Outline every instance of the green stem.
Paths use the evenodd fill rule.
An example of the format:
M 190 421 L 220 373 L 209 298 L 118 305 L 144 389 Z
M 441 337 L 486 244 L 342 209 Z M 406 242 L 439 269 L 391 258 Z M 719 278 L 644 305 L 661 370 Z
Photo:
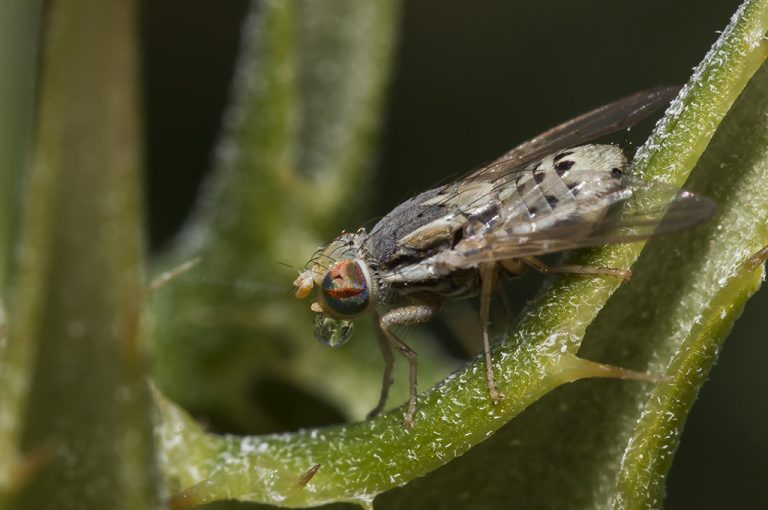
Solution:
M 15 446 L 18 461 L 13 467 L 14 499 L 19 508 L 109 508 L 140 509 L 156 507 L 158 499 L 150 419 L 151 409 L 146 383 L 141 308 L 144 299 L 140 194 L 141 150 L 136 44 L 136 6 L 134 0 L 54 0 L 48 7 L 39 112 L 32 168 L 24 192 L 19 258 L 14 268 L 8 351 L 18 355 L 2 358 L 8 371 L 2 394 L 15 393 L 16 405 L 4 402 L 3 413 L 13 412 L 19 419 Z
M 288 0 L 254 1 L 246 22 L 232 97 L 210 182 L 194 215 L 170 254 L 162 260 L 166 268 L 199 257 L 200 263 L 189 274 L 171 283 L 152 298 L 154 381 L 163 392 L 192 411 L 225 421 L 229 429 L 253 433 L 280 429 L 269 402 L 274 380 L 325 399 L 351 415 L 362 415 L 378 393 L 378 381 L 369 378 L 369 364 L 361 363 L 367 347 L 364 337 L 340 353 L 306 341 L 313 317 L 306 302 L 282 298 L 296 272 L 279 264 L 301 267 L 326 237 L 337 233 L 339 218 L 364 197 L 362 185 L 375 158 L 370 157 L 379 127 L 394 46 L 399 2 L 395 0 L 335 0 L 331 8 L 323 3 Z M 267 388 L 270 397 L 254 398 L 255 373 Z M 341 371 L 355 380 L 355 384 L 330 377 L 326 374 Z M 353 358 L 359 362 L 343 364 Z
M 750 254 L 768 243 L 768 183 L 765 178 L 768 165 L 768 66 L 763 66 L 737 102 L 700 163 L 697 175 L 714 177 L 708 180 L 697 179 L 693 184 L 722 204 L 720 214 L 707 229 L 710 233 L 707 244 L 667 255 L 667 264 L 673 267 L 692 263 L 699 274 L 695 286 L 711 289 L 712 300 L 693 309 L 689 301 L 696 298 L 696 290 L 686 292 L 687 302 L 676 306 L 682 309 L 690 309 L 686 315 L 678 314 L 678 323 L 692 325 L 684 341 L 665 350 L 662 360 L 669 360 L 665 370 L 671 380 L 660 385 L 651 393 L 645 396 L 645 410 L 634 428 L 622 461 L 615 508 L 645 508 L 657 506 L 664 496 L 664 483 L 688 413 L 709 373 L 726 338 L 747 300 L 760 286 L 763 272 L 754 270 L 765 260 L 750 259 Z M 724 183 L 725 171 L 736 177 Z M 678 287 L 684 287 L 692 284 L 680 281 Z M 672 300 L 657 296 L 662 303 Z M 668 281 L 675 277 L 669 274 Z
M 0 204 L 0 287 L 3 293 L 2 306 L 2 324 L 0 334 L 0 407 L 3 411 L 0 420 L 0 509 L 6 504 L 8 495 L 17 485 L 17 470 L 20 463 L 18 448 L 21 425 L 20 421 L 28 379 L 27 375 L 30 357 L 30 346 L 24 342 L 7 342 L 6 306 L 8 275 L 10 264 L 12 233 L 18 215 L 17 210 L 19 203 L 17 199 L 21 178 L 28 165 L 30 138 L 32 127 L 38 30 L 41 6 L 39 1 L 17 0 L 3 2 L 0 6 L 0 75 L 14 78 L 0 80 Z M 41 253 L 42 246 L 28 246 L 30 253 Z
M 5 293 L 13 227 L 17 221 L 18 193 L 22 175 L 28 166 L 35 92 L 38 27 L 41 11 L 41 0 L 6 0 L 0 4 L 0 76 L 6 77 L 0 83 L 0 205 L 0 287 Z

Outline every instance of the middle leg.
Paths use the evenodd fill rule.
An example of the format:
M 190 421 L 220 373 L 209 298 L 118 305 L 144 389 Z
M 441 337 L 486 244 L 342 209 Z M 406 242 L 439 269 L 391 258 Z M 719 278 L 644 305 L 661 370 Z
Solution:
M 625 281 L 629 280 L 631 276 L 631 271 L 627 269 L 587 266 L 580 265 L 550 266 L 541 261 L 535 257 L 529 256 L 518 259 L 528 266 L 542 273 L 549 274 L 592 274 L 608 276 L 614 276 L 620 278 Z
M 497 262 L 481 263 L 480 265 L 481 293 L 480 297 L 481 301 L 480 314 L 482 326 L 482 334 L 484 354 L 486 370 L 486 377 L 489 394 L 495 404 L 505 396 L 498 391 L 494 378 L 488 330 L 490 310 L 490 303 L 492 294 L 496 284 L 497 276 Z

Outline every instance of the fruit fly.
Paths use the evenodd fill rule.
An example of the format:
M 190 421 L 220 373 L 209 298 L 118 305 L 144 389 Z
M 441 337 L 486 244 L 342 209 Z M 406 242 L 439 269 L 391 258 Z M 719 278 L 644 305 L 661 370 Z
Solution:
M 393 332 L 393 328 L 428 321 L 446 300 L 479 294 L 483 344 L 488 392 L 495 404 L 503 397 L 495 383 L 488 334 L 489 305 L 500 274 L 515 276 L 529 269 L 547 273 L 585 273 L 628 279 L 629 269 L 577 266 L 549 266 L 536 258 L 547 253 L 640 240 L 690 227 L 710 217 L 716 208 L 710 200 L 663 184 L 644 181 L 626 174 L 628 163 L 622 149 L 615 145 L 589 144 L 591 140 L 631 126 L 669 102 L 678 92 L 678 87 L 659 87 L 620 99 L 564 123 L 516 147 L 490 163 L 453 182 L 426 191 L 407 200 L 381 219 L 370 231 L 342 232 L 335 240 L 320 248 L 294 282 L 297 298 L 307 297 L 316 285 L 320 291 L 310 308 L 316 313 L 313 331 L 317 339 L 334 348 L 345 343 L 351 335 L 353 319 L 367 312 L 375 312 L 385 366 L 381 397 L 371 416 L 382 410 L 387 398 L 394 360 L 392 347 L 408 359 L 410 366 L 410 398 L 403 423 L 412 427 L 417 401 L 417 354 Z

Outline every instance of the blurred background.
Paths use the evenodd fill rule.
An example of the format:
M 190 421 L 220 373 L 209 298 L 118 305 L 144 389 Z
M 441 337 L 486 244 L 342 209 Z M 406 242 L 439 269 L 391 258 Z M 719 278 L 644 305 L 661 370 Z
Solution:
M 684 84 L 739 4 L 738 0 L 707 2 L 694 0 L 629 2 L 612 0 L 515 2 L 491 0 L 469 4 L 424 0 L 404 4 L 401 31 L 375 177 L 369 187 L 378 191 L 367 204 L 350 206 L 348 222 L 338 228 L 353 228 L 371 218 L 383 215 L 405 198 L 451 175 L 459 174 L 502 153 L 511 146 L 573 116 L 627 94 L 660 84 Z M 181 226 L 209 166 L 237 54 L 240 25 L 250 3 L 246 0 L 232 0 L 215 4 L 200 1 L 154 0 L 143 5 L 143 53 L 147 134 L 149 224 L 152 249 L 161 250 Z M 739 507 L 768 508 L 768 402 L 764 394 L 768 359 L 768 289 L 763 289 L 748 305 L 692 411 L 669 480 L 666 509 Z M 645 124 L 616 138 L 632 152 L 653 126 Z

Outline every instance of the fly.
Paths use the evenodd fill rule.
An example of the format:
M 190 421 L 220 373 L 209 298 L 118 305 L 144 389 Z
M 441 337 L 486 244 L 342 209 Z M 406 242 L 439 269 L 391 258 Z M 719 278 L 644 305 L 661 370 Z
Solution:
M 491 296 L 500 275 L 519 275 L 528 268 L 547 273 L 586 273 L 628 279 L 629 269 L 576 266 L 548 267 L 536 257 L 549 253 L 640 240 L 690 227 L 709 218 L 716 208 L 712 200 L 659 183 L 646 182 L 626 175 L 627 160 L 621 148 L 614 145 L 589 144 L 590 140 L 630 127 L 673 99 L 679 88 L 659 87 L 620 99 L 564 123 L 516 147 L 490 163 L 449 184 L 430 189 L 397 206 L 371 229 L 342 234 L 318 250 L 294 283 L 297 297 L 306 298 L 315 285 L 320 290 L 310 308 L 315 312 L 314 335 L 320 341 L 335 348 L 350 339 L 354 318 L 373 311 L 386 363 L 380 400 L 369 416 L 379 413 L 386 403 L 394 360 L 392 347 L 408 359 L 410 367 L 410 397 L 403 424 L 412 427 L 417 401 L 417 354 L 392 331 L 394 327 L 425 322 L 432 318 L 445 300 L 479 294 L 483 344 L 488 392 L 494 404 L 504 397 L 495 384 L 487 326 Z

